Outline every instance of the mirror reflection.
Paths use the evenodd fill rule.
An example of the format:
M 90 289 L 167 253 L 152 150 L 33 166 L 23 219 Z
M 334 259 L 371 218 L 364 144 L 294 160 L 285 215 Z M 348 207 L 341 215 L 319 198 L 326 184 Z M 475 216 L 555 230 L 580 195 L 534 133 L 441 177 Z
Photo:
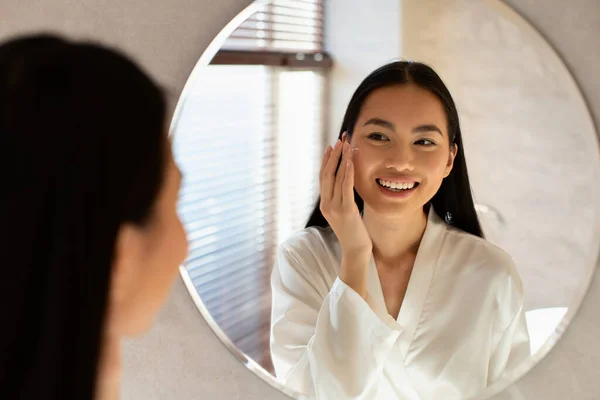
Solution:
M 368 7 L 359 1 L 277 0 L 256 5 L 253 14 L 234 30 L 208 66 L 199 66 L 180 103 L 174 125 L 174 152 L 185 177 L 179 207 L 191 244 L 186 269 L 215 327 L 238 349 L 293 392 L 319 399 L 461 399 L 480 394 L 491 385 L 514 379 L 510 374 L 541 350 L 587 285 L 589 270 L 599 244 L 591 223 L 599 218 L 600 191 L 594 184 L 600 177 L 600 159 L 593 125 L 577 87 L 558 57 L 524 21 L 498 1 L 385 0 Z

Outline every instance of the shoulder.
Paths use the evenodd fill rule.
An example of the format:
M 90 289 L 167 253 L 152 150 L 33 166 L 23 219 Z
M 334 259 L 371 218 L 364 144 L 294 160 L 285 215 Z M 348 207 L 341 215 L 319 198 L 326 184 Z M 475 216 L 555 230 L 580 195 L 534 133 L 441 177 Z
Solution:
M 281 243 L 278 248 L 274 270 L 287 285 L 295 285 L 299 280 L 308 284 L 324 297 L 329 290 L 335 279 L 339 268 L 340 250 L 339 242 L 331 228 L 309 227 L 296 232 Z
M 454 261 L 455 272 L 461 271 L 457 274 L 473 285 L 484 293 L 486 298 L 493 299 L 493 303 L 496 310 L 496 317 L 505 325 L 522 310 L 524 299 L 524 291 L 522 282 L 513 259 L 508 253 L 498 246 L 486 240 L 452 227 L 447 227 L 444 242 L 444 254 Z
M 334 256 L 339 252 L 339 242 L 335 234 L 331 228 L 313 227 L 308 227 L 296 232 L 282 242 L 279 246 L 279 252 L 290 258 L 294 259 L 298 262 L 315 261 Z
M 445 250 L 455 254 L 457 259 L 479 270 L 483 269 L 488 274 L 496 280 L 504 281 L 513 285 L 522 292 L 522 283 L 513 258 L 504 250 L 498 246 L 484 239 L 447 225 L 445 237 Z
M 286 251 L 294 253 L 303 253 L 308 251 L 325 247 L 325 248 L 332 247 L 337 241 L 335 234 L 331 228 L 313 227 L 308 227 L 296 232 L 287 238 L 280 244 L 280 248 Z

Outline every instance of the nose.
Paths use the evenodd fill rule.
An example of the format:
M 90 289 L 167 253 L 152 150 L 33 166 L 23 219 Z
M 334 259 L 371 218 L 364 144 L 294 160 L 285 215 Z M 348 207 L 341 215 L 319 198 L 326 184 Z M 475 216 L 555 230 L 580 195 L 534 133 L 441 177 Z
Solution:
M 414 152 L 412 146 L 404 144 L 398 143 L 393 144 L 395 145 L 388 147 L 385 162 L 385 167 L 390 169 L 394 169 L 400 171 L 414 171 Z

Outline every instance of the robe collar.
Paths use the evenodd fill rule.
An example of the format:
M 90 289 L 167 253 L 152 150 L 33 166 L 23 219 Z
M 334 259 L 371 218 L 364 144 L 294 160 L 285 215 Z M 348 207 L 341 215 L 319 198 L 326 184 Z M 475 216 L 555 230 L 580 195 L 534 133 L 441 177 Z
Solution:
M 420 319 L 434 275 L 435 270 L 441 250 L 443 238 L 447 228 L 446 224 L 437 214 L 430 205 L 426 228 L 418 249 L 405 296 L 396 320 L 388 314 L 381 285 L 373 256 L 370 259 L 367 278 L 367 301 L 375 313 L 387 323 L 398 323 L 402 329 L 400 346 L 405 355 L 414 335 Z

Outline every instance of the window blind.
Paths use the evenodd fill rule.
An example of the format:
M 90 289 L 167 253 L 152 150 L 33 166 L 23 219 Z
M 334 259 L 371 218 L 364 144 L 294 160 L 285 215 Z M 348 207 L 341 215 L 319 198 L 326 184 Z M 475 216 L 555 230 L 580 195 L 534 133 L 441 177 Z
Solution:
M 269 349 L 270 304 L 270 277 L 277 245 L 295 231 L 303 228 L 318 193 L 318 172 L 323 145 L 325 73 L 321 70 L 300 69 L 255 65 L 210 65 L 205 67 L 189 91 L 179 117 L 173 143 L 175 157 L 184 175 L 178 208 L 189 238 L 189 255 L 185 263 L 195 287 L 208 311 L 222 330 L 240 350 L 272 373 Z
M 323 50 L 323 0 L 274 0 L 259 9 L 233 32 L 208 66 L 204 68 L 188 92 L 177 122 L 173 146 L 176 159 L 185 174 L 178 207 L 190 241 L 189 256 L 185 263 L 198 294 L 216 323 L 239 349 L 269 371 L 273 372 L 269 349 L 270 310 L 271 306 L 270 275 L 274 262 L 277 245 L 294 232 L 303 228 L 318 194 L 318 171 L 325 138 L 325 79 L 331 60 Z
M 263 6 L 236 29 L 221 48 L 225 50 L 270 51 L 300 51 L 315 52 L 323 50 L 323 0 L 274 0 L 269 4 Z

